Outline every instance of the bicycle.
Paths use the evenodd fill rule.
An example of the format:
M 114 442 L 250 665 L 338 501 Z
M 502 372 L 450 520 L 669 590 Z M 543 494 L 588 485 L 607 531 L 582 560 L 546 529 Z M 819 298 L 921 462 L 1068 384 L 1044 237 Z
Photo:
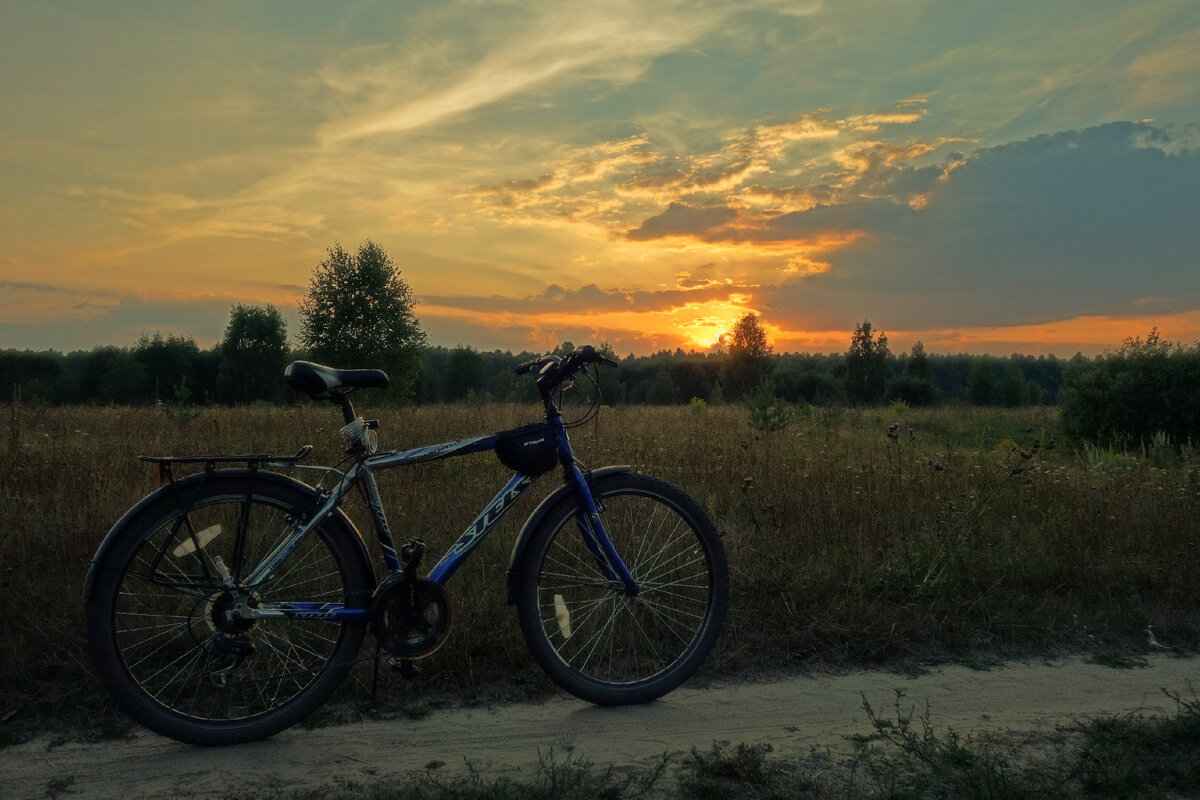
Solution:
M 567 432 L 599 413 L 598 368 L 615 363 L 587 345 L 563 357 L 546 356 L 518 365 L 517 374 L 535 373 L 546 420 L 497 433 L 401 451 L 378 452 L 377 423 L 356 415 L 349 396 L 356 390 L 387 387 L 389 378 L 381 370 L 341 370 L 300 360 L 286 367 L 285 378 L 294 389 L 342 408 L 348 468 L 300 466 L 311 445 L 290 456 L 259 455 L 139 456 L 158 465 L 162 486 L 129 509 L 107 534 L 93 559 L 84 587 L 89 649 L 101 680 L 119 706 L 149 729 L 186 743 L 224 745 L 266 738 L 297 723 L 327 700 L 357 660 L 368 629 L 376 638 L 375 668 L 382 650 L 403 667 L 436 651 L 449 633 L 452 611 L 443 586 L 536 478 L 560 466 L 564 482 L 534 509 L 517 538 L 508 569 L 507 602 L 516 605 L 520 629 L 535 662 L 562 688 L 585 701 L 611 706 L 651 702 L 678 687 L 696 671 L 716 642 L 728 601 L 728 569 L 721 540 L 708 513 L 680 487 L 620 465 L 587 470 L 575 458 Z M 417 574 L 426 546 L 415 538 L 396 551 L 373 473 L 491 450 L 515 473 L 425 576 Z M 363 538 L 339 504 L 356 485 L 365 500 L 388 573 L 378 582 Z M 578 420 L 563 422 L 561 394 L 581 375 L 596 389 Z M 325 491 L 274 470 L 321 468 L 337 478 Z M 177 478 L 175 468 L 200 470 Z

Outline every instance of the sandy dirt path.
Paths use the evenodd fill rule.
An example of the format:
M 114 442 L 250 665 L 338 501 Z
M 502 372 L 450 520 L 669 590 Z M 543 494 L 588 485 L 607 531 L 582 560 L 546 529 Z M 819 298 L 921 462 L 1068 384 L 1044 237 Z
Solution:
M 881 716 L 893 713 L 894 689 L 902 689 L 919 714 L 928 700 L 934 727 L 961 732 L 1048 729 L 1060 723 L 1107 714 L 1175 712 L 1175 705 L 1162 691 L 1186 692 L 1189 682 L 1200 688 L 1200 659 L 1157 656 L 1144 668 L 1114 669 L 1073 659 L 1010 665 L 982 672 L 951 665 L 915 678 L 872 672 L 680 690 L 651 705 L 618 709 L 597 708 L 564 696 L 539 704 L 443 710 L 417 721 L 366 722 L 314 730 L 291 729 L 267 741 L 228 748 L 197 748 L 145 733 L 126 741 L 52 746 L 48 737 L 0 750 L 0 796 L 21 798 L 70 797 L 103 798 L 216 798 L 235 792 L 312 789 L 348 781 L 374 783 L 421 772 L 432 761 L 445 762 L 438 774 L 461 770 L 467 759 L 486 776 L 529 774 L 541 750 L 571 751 L 599 765 L 646 766 L 664 752 L 686 752 L 694 745 L 706 750 L 714 740 L 772 744 L 780 757 L 805 755 L 812 745 L 839 747 L 846 735 L 870 731 L 862 705 L 863 694 Z

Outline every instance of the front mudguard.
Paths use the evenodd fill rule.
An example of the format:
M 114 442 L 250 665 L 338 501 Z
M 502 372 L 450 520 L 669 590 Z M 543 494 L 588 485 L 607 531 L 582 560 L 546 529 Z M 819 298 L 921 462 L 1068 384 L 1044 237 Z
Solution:
M 199 485 L 208 479 L 218 478 L 253 479 L 257 485 L 269 481 L 302 491 L 315 506 L 322 497 L 318 490 L 307 484 L 279 473 L 238 469 L 226 469 L 200 472 L 161 487 L 142 498 L 117 521 L 105 536 L 92 559 L 85 581 L 83 596 L 86 602 L 93 592 L 98 573 L 107 566 L 108 555 L 125 530 L 156 521 L 143 518 L 151 515 L 156 506 L 168 498 L 193 496 Z M 324 524 L 338 531 L 337 535 L 352 539 L 358 545 L 353 549 L 370 576 L 375 573 L 361 533 L 341 509 L 337 508 L 331 512 Z
M 527 519 L 514 545 L 507 574 L 507 601 L 509 605 L 516 605 L 520 579 L 517 567 L 523 560 L 532 532 L 537 529 L 551 509 L 565 496 L 575 491 L 575 486 L 568 482 L 562 485 L 539 504 Z M 619 466 L 608 466 L 590 471 L 589 483 L 611 475 L 631 472 L 632 468 L 628 464 Z

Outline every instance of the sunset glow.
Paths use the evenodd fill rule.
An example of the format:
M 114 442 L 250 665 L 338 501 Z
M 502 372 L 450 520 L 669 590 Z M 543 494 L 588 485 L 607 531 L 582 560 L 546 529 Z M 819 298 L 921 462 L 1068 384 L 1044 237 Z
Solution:
M 298 335 L 296 307 L 327 247 L 375 240 L 399 263 L 432 344 L 518 351 L 574 342 L 609 343 L 619 354 L 722 347 L 739 316 L 757 313 L 776 351 L 844 352 L 855 324 L 868 319 L 901 352 L 920 339 L 930 352 L 1095 354 L 1156 327 L 1168 340 L 1200 340 L 1200 70 L 1200 6 L 1168 0 L 978 7 L 942 0 L 880 4 L 743 2 L 414 4 L 370 2 L 289 8 L 233 3 L 144 7 L 68 2 L 7 7 L 0 37 L 5 115 L 0 122 L 0 232 L 0 347 L 66 350 L 133 343 L 142 332 L 192 336 L 204 347 L 219 339 L 234 303 L 275 304 Z

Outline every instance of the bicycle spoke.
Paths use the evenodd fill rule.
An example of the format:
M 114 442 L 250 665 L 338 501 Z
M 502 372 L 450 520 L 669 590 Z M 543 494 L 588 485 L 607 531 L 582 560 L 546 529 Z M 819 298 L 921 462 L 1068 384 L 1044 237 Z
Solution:
M 226 587 L 211 585 L 204 564 L 224 563 L 234 572 L 247 576 L 290 528 L 280 510 L 256 495 L 251 501 L 244 494 L 228 499 L 218 496 L 189 510 L 191 528 L 200 531 L 216 531 L 177 555 L 177 540 L 191 539 L 186 526 L 179 526 L 180 535 L 170 534 L 180 517 L 168 516 L 132 554 L 114 598 L 112 620 L 126 670 L 150 697 L 173 711 L 195 719 L 234 720 L 272 711 L 302 694 L 335 659 L 346 623 L 317 623 L 285 617 L 238 621 L 229 615 L 236 603 Z M 285 602 L 310 603 L 343 602 L 347 597 L 339 561 L 319 534 L 307 538 L 283 561 L 271 582 L 243 596 L 242 603 Z M 240 554 L 240 570 L 233 565 Z
M 537 576 L 533 597 L 535 615 L 529 627 L 523 610 L 523 630 L 537 632 L 530 642 L 537 655 L 544 641 L 550 655 L 538 658 L 553 678 L 578 695 L 602 703 L 643 702 L 670 690 L 693 672 L 712 645 L 715 634 L 712 618 L 724 616 L 724 587 L 714 604 L 718 569 L 725 569 L 716 533 L 707 517 L 684 514 L 682 503 L 695 503 L 669 484 L 643 476 L 610 476 L 607 485 L 616 488 L 603 495 L 602 526 L 617 554 L 633 577 L 637 592 L 627 592 L 625 586 L 606 577 L 586 538 L 591 526 L 576 525 L 577 506 L 566 506 L 545 536 L 536 564 L 524 567 Z M 704 531 L 695 526 L 694 519 L 704 519 Z

